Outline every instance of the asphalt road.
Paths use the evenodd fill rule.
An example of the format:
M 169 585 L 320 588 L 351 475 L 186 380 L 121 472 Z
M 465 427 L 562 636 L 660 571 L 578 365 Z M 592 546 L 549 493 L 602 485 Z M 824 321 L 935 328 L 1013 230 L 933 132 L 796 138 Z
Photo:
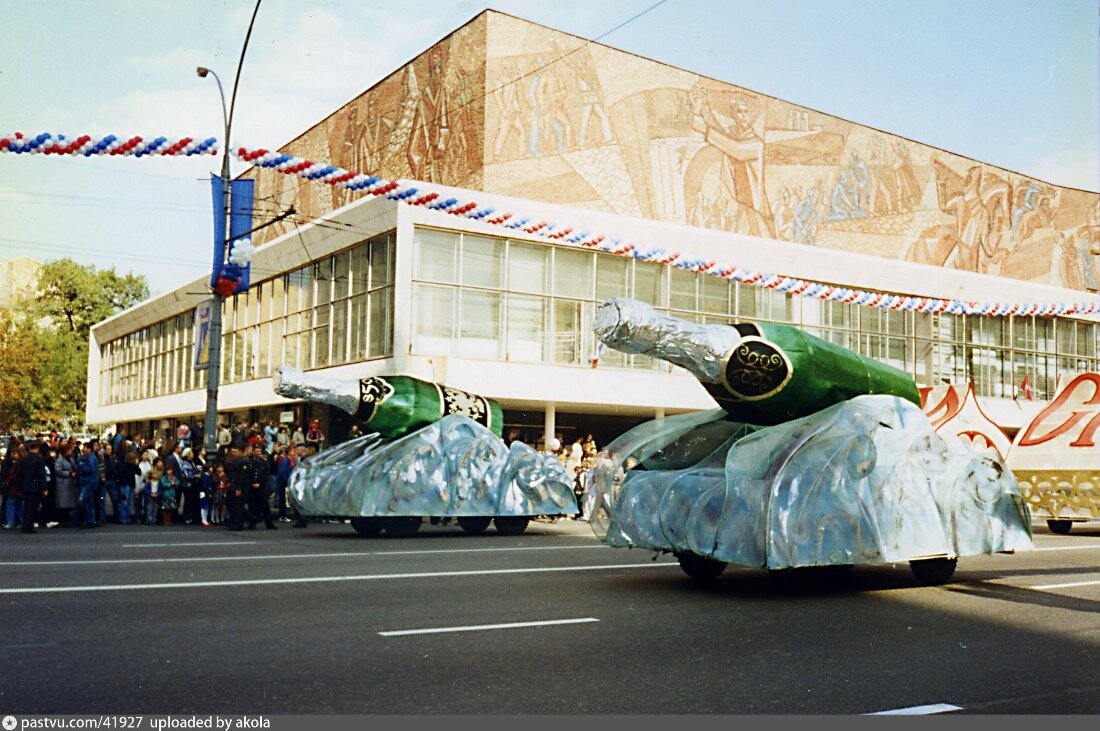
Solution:
M 692 583 L 669 557 L 600 545 L 584 522 L 534 523 L 523 536 L 467 536 L 456 527 L 428 526 L 412 539 L 360 538 L 345 524 L 315 524 L 304 530 L 226 532 L 218 528 L 113 526 L 91 531 L 54 529 L 31 536 L 0 532 L 0 713 L 267 714 L 860 714 L 946 703 L 962 713 L 1033 714 L 1100 713 L 1100 523 L 1058 537 L 1037 526 L 1035 552 L 961 559 L 954 581 L 945 587 L 918 587 L 907 566 L 859 567 L 836 583 L 813 591 L 779 591 L 764 571 L 731 569 L 711 584 Z

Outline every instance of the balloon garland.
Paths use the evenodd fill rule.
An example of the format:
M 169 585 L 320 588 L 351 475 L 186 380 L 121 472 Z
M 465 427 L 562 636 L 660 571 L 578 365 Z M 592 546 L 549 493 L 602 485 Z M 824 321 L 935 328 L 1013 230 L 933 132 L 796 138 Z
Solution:
M 72 138 L 48 133 L 42 133 L 31 137 L 16 132 L 0 135 L 0 152 L 19 154 L 34 154 L 84 156 L 102 155 L 143 157 L 151 155 L 166 156 L 188 156 L 208 154 L 213 155 L 218 153 L 216 138 L 199 139 L 186 137 L 175 140 L 164 137 L 148 139 L 139 136 L 123 139 L 111 134 L 97 139 L 87 134 Z
M 1032 316 L 1083 315 L 1100 313 L 1100 301 L 1072 303 L 996 303 L 940 299 L 873 292 L 758 271 L 732 264 L 692 257 L 680 252 L 657 248 L 645 249 L 635 243 L 546 221 L 517 216 L 510 212 L 499 213 L 492 208 L 480 207 L 474 201 L 462 202 L 452 197 L 443 199 L 439 193 L 411 186 L 403 187 L 397 182 L 274 151 L 236 147 L 230 152 L 242 161 L 281 173 L 369 194 L 458 215 L 549 239 L 562 241 L 623 256 L 697 272 L 800 296 L 890 310 L 990 316 Z

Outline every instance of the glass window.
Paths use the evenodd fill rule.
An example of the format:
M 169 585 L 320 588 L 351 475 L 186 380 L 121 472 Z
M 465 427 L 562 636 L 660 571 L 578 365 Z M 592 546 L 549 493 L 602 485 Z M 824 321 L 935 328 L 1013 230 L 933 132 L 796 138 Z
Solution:
M 386 288 L 372 292 L 369 296 L 369 357 L 376 357 L 392 355 L 393 349 L 392 339 L 393 335 L 392 317 L 393 309 L 393 288 Z
M 503 266 L 504 246 L 502 241 L 490 238 L 464 234 L 462 238 L 461 280 L 464 285 L 497 289 L 503 288 Z
M 710 275 L 704 275 L 700 279 L 702 310 L 706 312 L 726 316 L 731 312 L 730 301 L 730 282 L 726 279 Z
M 548 293 L 550 247 L 511 241 L 508 246 L 508 290 L 536 293 Z
M 419 285 L 414 288 L 415 332 L 416 338 L 414 349 L 419 353 L 425 355 L 444 354 L 450 352 L 451 342 L 455 336 L 456 312 L 457 305 L 456 290 L 452 288 L 426 285 Z
M 596 301 L 601 303 L 614 297 L 624 297 L 629 295 L 629 280 L 631 260 L 624 257 L 604 255 L 596 255 Z
M 331 363 L 337 363 L 347 362 L 348 310 L 348 300 L 342 300 L 332 305 L 332 344 Z
M 499 293 L 464 289 L 461 293 L 461 314 L 457 349 L 460 354 L 477 358 L 498 359 L 502 357 L 501 348 L 502 339 L 501 334 L 501 297 Z
M 370 272 L 370 244 L 364 243 L 352 249 L 350 253 L 351 285 L 351 293 L 356 294 L 364 292 L 369 288 Z
M 564 249 L 558 248 L 555 253 L 554 291 L 557 296 L 585 299 L 592 299 L 593 295 L 594 273 L 594 255 L 589 252 Z
M 563 300 L 556 300 L 554 308 L 555 313 L 553 334 L 554 360 L 559 363 L 574 364 L 580 364 L 584 357 L 582 348 L 584 327 L 582 317 L 582 302 Z
M 348 296 L 349 289 L 350 265 L 350 255 L 347 251 L 335 254 L 333 266 L 333 292 L 332 296 L 334 301 L 342 299 Z
M 363 360 L 367 357 L 368 349 L 368 327 L 367 294 L 358 294 L 350 300 L 350 358 L 354 361 Z
M 673 309 L 688 310 L 697 310 L 696 291 L 698 273 L 669 266 L 670 282 L 669 307 Z
M 371 270 L 371 288 L 376 288 L 394 283 L 392 244 L 392 236 L 386 235 L 373 239 L 370 244 Z
M 314 306 L 320 306 L 328 304 L 332 298 L 332 268 L 333 260 L 329 258 L 315 263 L 313 271 L 314 283 Z
M 666 284 L 665 267 L 650 263 L 634 261 L 634 298 L 660 308 L 667 307 L 666 295 L 667 291 Z
M 530 362 L 543 362 L 546 358 L 546 344 L 548 300 L 543 298 L 509 295 L 507 307 L 507 359 L 512 360 Z
M 457 281 L 457 258 L 459 247 L 459 236 L 453 233 L 424 229 L 417 229 L 415 238 L 416 244 L 416 261 L 415 278 L 429 281 L 453 283 Z

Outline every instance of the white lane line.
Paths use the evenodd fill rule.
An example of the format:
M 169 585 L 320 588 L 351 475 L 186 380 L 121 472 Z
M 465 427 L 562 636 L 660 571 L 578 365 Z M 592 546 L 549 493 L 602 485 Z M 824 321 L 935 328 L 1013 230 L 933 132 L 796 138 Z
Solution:
M 633 564 L 482 570 L 359 575 L 273 579 L 237 580 L 144 584 L 134 584 L 0 588 L 0 595 L 22 594 L 171 589 L 297 584 L 419 578 L 441 578 L 486 575 L 496 575 L 561 572 L 570 571 L 590 571 L 645 568 L 678 568 L 678 562 Z
M 463 632 L 546 626 L 598 622 L 596 618 L 587 617 L 571 619 L 523 622 L 467 626 L 390 631 L 382 631 L 377 634 L 386 637 L 440 633 Z
M 131 544 L 122 544 L 123 548 L 185 547 L 204 546 L 214 546 L 221 547 L 225 546 L 252 545 L 258 543 L 258 541 L 229 541 L 221 542 L 205 541 L 203 542 L 161 543 Z
M 1056 551 L 1075 550 L 1096 549 L 1100 549 L 1100 544 L 1087 544 L 1085 545 L 1059 546 L 1053 547 L 1040 547 L 1031 549 L 1031 551 Z M 1027 554 L 1027 551 L 1020 551 L 1019 555 Z
M 374 555 L 384 556 L 391 555 L 434 554 L 466 553 L 524 551 L 557 550 L 606 548 L 605 544 L 597 543 L 584 545 L 550 546 L 528 547 L 511 547 L 464 549 L 438 549 L 422 550 L 382 551 L 370 552 Z
M 949 704 L 940 703 L 935 704 L 916 706 L 889 710 L 866 714 L 864 715 L 928 715 L 953 712 L 963 709 L 961 707 Z
M 429 550 L 425 551 L 353 552 L 335 552 L 304 554 L 280 554 L 274 555 L 199 557 L 152 558 L 140 559 L 96 559 L 74 560 L 12 561 L 0 562 L 1 566 L 88 565 L 134 564 L 265 560 L 278 560 L 312 558 L 336 558 L 396 555 L 405 555 L 463 552 L 556 550 L 606 548 L 601 544 L 580 546 L 517 547 L 509 548 Z
M 1092 580 L 1086 581 L 1065 583 L 1045 585 L 1038 585 L 1023 587 L 1036 590 L 1047 590 L 1087 586 L 1100 585 L 1100 580 Z

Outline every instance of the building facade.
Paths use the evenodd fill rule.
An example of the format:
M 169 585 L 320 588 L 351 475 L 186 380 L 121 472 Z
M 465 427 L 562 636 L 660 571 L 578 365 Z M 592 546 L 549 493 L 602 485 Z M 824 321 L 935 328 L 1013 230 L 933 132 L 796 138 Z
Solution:
M 383 176 L 425 181 L 442 195 L 711 259 L 830 284 L 912 296 L 983 301 L 1078 302 L 1095 296 L 1100 195 L 1047 184 L 493 12 L 487 11 L 284 147 L 293 154 Z M 327 408 L 290 403 L 272 393 L 270 375 L 283 362 L 338 378 L 405 373 L 495 398 L 504 405 L 506 427 L 529 442 L 558 432 L 567 440 L 592 432 L 603 443 L 640 420 L 714 405 L 693 377 L 667 364 L 596 348 L 591 323 L 596 305 L 613 295 L 633 296 L 679 317 L 712 324 L 741 319 L 787 322 L 910 372 L 920 386 L 972 381 L 987 413 L 1011 433 L 1031 417 L 1062 376 L 1100 368 L 1098 318 L 989 317 L 892 311 L 810 299 L 523 232 L 255 169 L 259 217 L 293 205 L 302 217 L 270 226 L 252 264 L 252 291 L 225 301 L 220 406 L 229 421 L 319 419 L 336 440 L 347 427 L 348 417 Z M 88 421 L 146 433 L 199 417 L 205 409 L 204 372 L 193 370 L 194 314 L 206 281 L 200 278 L 95 326 L 89 364 Z M 1019 397 L 1026 376 L 1035 400 Z

